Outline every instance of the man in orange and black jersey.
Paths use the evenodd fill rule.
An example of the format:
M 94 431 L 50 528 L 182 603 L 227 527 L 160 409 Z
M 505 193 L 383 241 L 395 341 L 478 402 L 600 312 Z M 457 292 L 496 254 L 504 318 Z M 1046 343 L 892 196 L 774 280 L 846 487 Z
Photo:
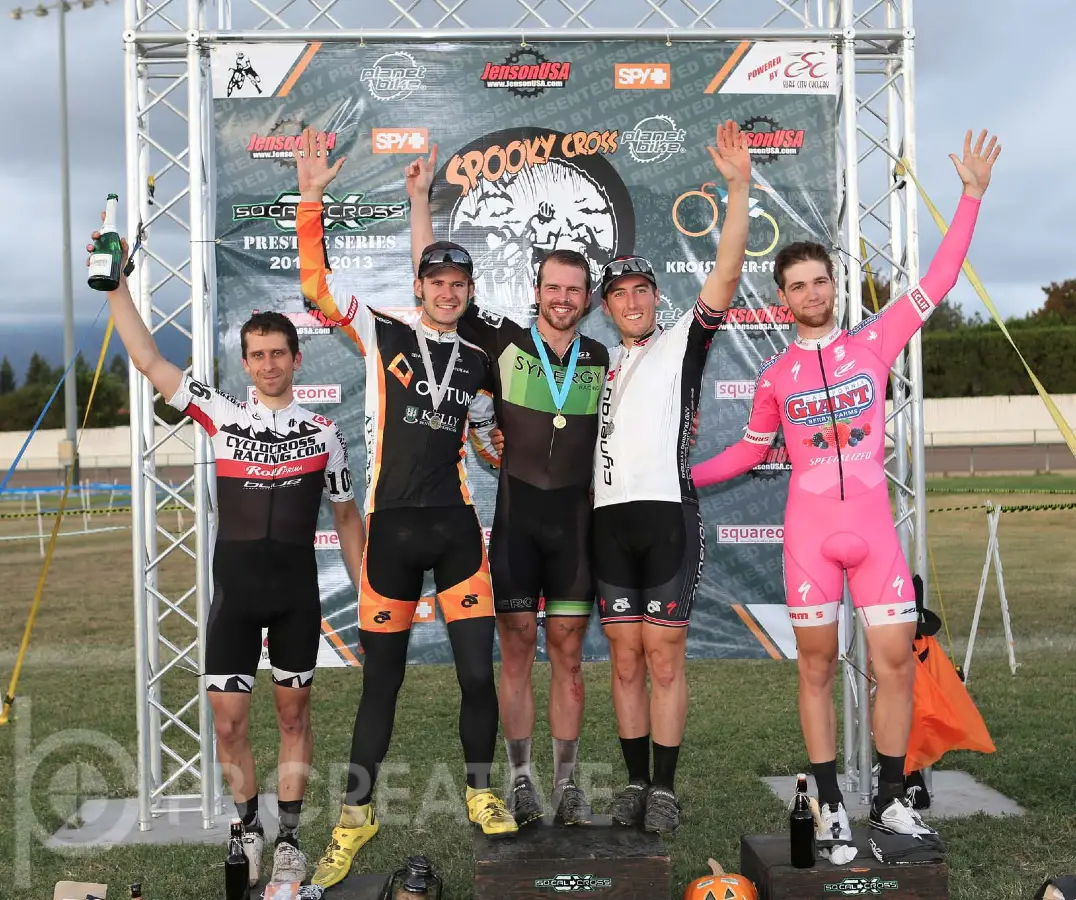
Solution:
M 300 195 L 297 224 L 302 292 L 355 343 L 366 359 L 367 549 L 363 559 L 359 605 L 360 639 L 364 653 L 363 692 L 354 727 L 348 781 L 340 818 L 311 882 L 326 888 L 345 878 L 359 849 L 376 834 L 379 826 L 370 804 L 377 768 L 389 750 L 397 696 L 404 677 L 410 628 L 426 571 L 432 569 L 462 691 L 459 726 L 467 770 L 468 818 L 492 837 L 509 837 L 518 830 L 514 819 L 488 785 L 500 719 L 493 670 L 494 612 L 489 567 L 481 527 L 469 494 L 463 460 L 469 433 L 488 462 L 499 464 L 489 435 L 494 425 L 491 364 L 486 352 L 458 337 L 455 329 L 474 292 L 470 258 L 431 262 L 418 271 L 413 290 L 422 303 L 420 321 L 413 325 L 357 303 L 354 292 L 328 269 L 324 242 L 322 197 L 344 161 L 328 166 L 324 134 L 307 129 L 296 154 Z M 346 315 L 340 312 L 333 295 L 353 297 Z

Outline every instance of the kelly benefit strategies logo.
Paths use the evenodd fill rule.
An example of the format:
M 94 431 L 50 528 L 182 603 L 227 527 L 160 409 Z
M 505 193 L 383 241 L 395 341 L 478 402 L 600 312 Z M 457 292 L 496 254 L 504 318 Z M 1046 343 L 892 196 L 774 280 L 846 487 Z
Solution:
M 597 284 L 604 264 L 615 256 L 634 251 L 636 220 L 627 188 L 607 157 L 618 150 L 620 135 L 614 130 L 565 132 L 532 127 L 497 130 L 463 146 L 450 157 L 439 172 L 435 183 L 445 183 L 449 237 L 469 249 L 474 259 L 477 294 L 508 315 L 530 316 L 538 267 L 552 249 L 576 249 L 590 261 L 592 281 Z

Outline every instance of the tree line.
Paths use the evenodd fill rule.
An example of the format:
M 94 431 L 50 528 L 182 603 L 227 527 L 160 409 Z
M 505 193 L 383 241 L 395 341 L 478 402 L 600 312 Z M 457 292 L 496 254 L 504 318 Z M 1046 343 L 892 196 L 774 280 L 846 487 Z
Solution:
M 994 322 L 977 310 L 969 317 L 961 307 L 946 299 L 925 324 L 923 342 L 924 395 L 928 397 L 961 397 L 1034 394 L 1034 388 L 1016 354 Z M 1031 367 L 1049 393 L 1076 393 L 1076 369 L 1070 363 L 1076 356 L 1076 278 L 1043 287 L 1044 304 L 1023 317 L 1006 319 L 1006 324 Z M 35 352 L 20 385 L 9 359 L 0 359 L 0 431 L 24 431 L 32 427 L 64 371 L 62 367 L 53 367 Z M 117 353 L 102 372 L 87 426 L 92 427 L 115 427 L 129 424 L 128 362 Z M 80 427 L 93 379 L 93 370 L 79 354 L 75 364 Z M 64 403 L 59 396 L 44 418 L 41 428 L 64 428 Z M 156 415 L 166 424 L 176 424 L 182 416 L 159 398 L 155 405 Z M 890 301 L 890 284 L 876 279 L 874 287 L 879 308 Z M 865 279 L 862 287 L 864 304 L 868 310 L 873 306 L 869 287 Z

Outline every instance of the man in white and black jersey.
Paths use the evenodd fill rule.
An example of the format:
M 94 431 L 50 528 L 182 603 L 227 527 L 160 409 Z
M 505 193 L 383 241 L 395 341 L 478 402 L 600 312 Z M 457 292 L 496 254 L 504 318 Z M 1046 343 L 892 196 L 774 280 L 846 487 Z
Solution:
M 622 342 L 610 351 L 610 367 L 600 407 L 601 426 L 595 454 L 593 564 L 603 627 L 609 641 L 612 663 L 612 692 L 629 784 L 613 801 L 612 817 L 616 823 L 658 832 L 674 831 L 679 825 L 679 804 L 674 792 L 674 775 L 687 712 L 687 691 L 684 664 L 688 621 L 704 556 L 703 527 L 688 462 L 704 367 L 714 333 L 722 324 L 740 278 L 746 250 L 751 167 L 748 148 L 735 123 L 718 126 L 714 163 L 728 183 L 728 210 L 721 232 L 715 267 L 708 276 L 692 310 L 670 329 L 656 327 L 657 283 L 650 263 L 638 256 L 614 259 L 604 269 L 601 287 L 604 307 L 617 329 Z M 653 777 L 650 770 L 650 742 L 653 746 Z
M 365 540 L 364 522 L 354 499 L 347 447 L 335 423 L 295 404 L 292 384 L 301 361 L 296 330 L 288 318 L 274 312 L 256 313 L 241 329 L 242 362 L 255 387 L 253 403 L 245 403 L 196 379 L 163 357 L 135 306 L 124 277 L 108 297 L 112 318 L 132 363 L 173 407 L 187 414 L 209 434 L 215 458 L 218 524 L 213 563 L 214 594 L 205 634 L 205 686 L 213 713 L 218 757 L 243 826 L 251 887 L 259 882 L 264 833 L 259 817 L 257 780 L 248 735 L 250 704 L 265 628 L 280 738 L 278 769 L 279 824 L 271 881 L 303 881 L 308 867 L 298 842 L 298 826 L 313 750 L 309 696 L 318 654 L 322 621 L 314 538 L 323 495 L 329 498 L 345 564 L 354 584 L 359 584 Z

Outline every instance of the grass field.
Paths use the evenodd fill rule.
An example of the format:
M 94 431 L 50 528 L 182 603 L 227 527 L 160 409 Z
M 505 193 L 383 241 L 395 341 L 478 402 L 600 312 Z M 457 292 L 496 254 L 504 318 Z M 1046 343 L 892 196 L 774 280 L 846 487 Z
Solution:
M 121 758 L 136 759 L 131 592 L 130 533 L 123 531 L 60 541 L 18 690 L 18 721 L 0 730 L 0 897 L 22 900 L 52 897 L 52 885 L 62 877 L 110 883 L 110 896 L 120 897 L 132 880 L 142 880 L 149 900 L 221 897 L 223 847 L 116 848 L 73 857 L 44 850 L 40 838 L 74 816 L 80 801 L 93 796 L 133 796 L 134 786 Z M 1030 900 L 1045 875 L 1076 871 L 1076 629 L 1072 597 L 1076 568 L 1073 509 L 1004 514 L 1000 539 L 1019 667 L 1015 677 L 1008 670 L 996 591 L 990 582 L 969 685 L 999 750 L 992 756 L 954 752 L 940 766 L 967 771 L 1024 806 L 1026 816 L 1004 820 L 981 816 L 939 823 L 950 849 L 951 895 L 958 900 Z M 806 764 L 796 713 L 794 662 L 697 661 L 688 665 L 691 710 L 677 779 L 685 805 L 683 828 L 668 841 L 674 864 L 674 897 L 715 858 L 735 871 L 740 833 L 784 828 L 784 810 L 758 777 L 800 771 Z M 445 899 L 469 897 L 473 877 L 470 833 L 462 817 L 462 762 L 455 728 L 458 691 L 451 667 L 410 668 L 400 699 L 394 742 L 387 761 L 397 768 L 382 784 L 395 790 L 381 834 L 359 857 L 364 870 L 382 871 L 398 864 L 409 851 L 431 855 L 446 881 Z M 363 678 L 358 670 L 320 671 L 314 686 L 315 772 L 304 811 L 302 837 L 309 856 L 319 855 L 335 817 L 339 779 Z M 986 517 L 981 507 L 930 515 L 929 542 L 937 572 L 935 606 L 944 610 L 957 660 L 962 661 L 985 551 Z M 624 778 L 609 695 L 609 666 L 586 665 L 587 715 L 581 754 L 584 788 L 599 807 Z M 0 674 L 6 687 L 41 567 L 37 541 L 0 543 Z M 932 481 L 929 508 L 972 507 L 988 500 L 1007 504 L 1068 502 L 1042 491 L 1076 489 L 1076 477 L 1038 477 Z M 276 728 L 264 672 L 255 691 L 252 733 L 262 784 L 275 763 Z M 160 584 L 165 594 L 192 581 L 187 561 L 169 559 L 161 569 Z M 534 740 L 539 778 L 550 772 L 549 732 L 540 713 Z M 33 520 L 0 520 L 0 537 L 37 530 Z M 539 711 L 545 706 L 549 669 L 540 665 L 535 675 Z M 1015 494 L 944 493 L 953 489 L 1016 490 Z

